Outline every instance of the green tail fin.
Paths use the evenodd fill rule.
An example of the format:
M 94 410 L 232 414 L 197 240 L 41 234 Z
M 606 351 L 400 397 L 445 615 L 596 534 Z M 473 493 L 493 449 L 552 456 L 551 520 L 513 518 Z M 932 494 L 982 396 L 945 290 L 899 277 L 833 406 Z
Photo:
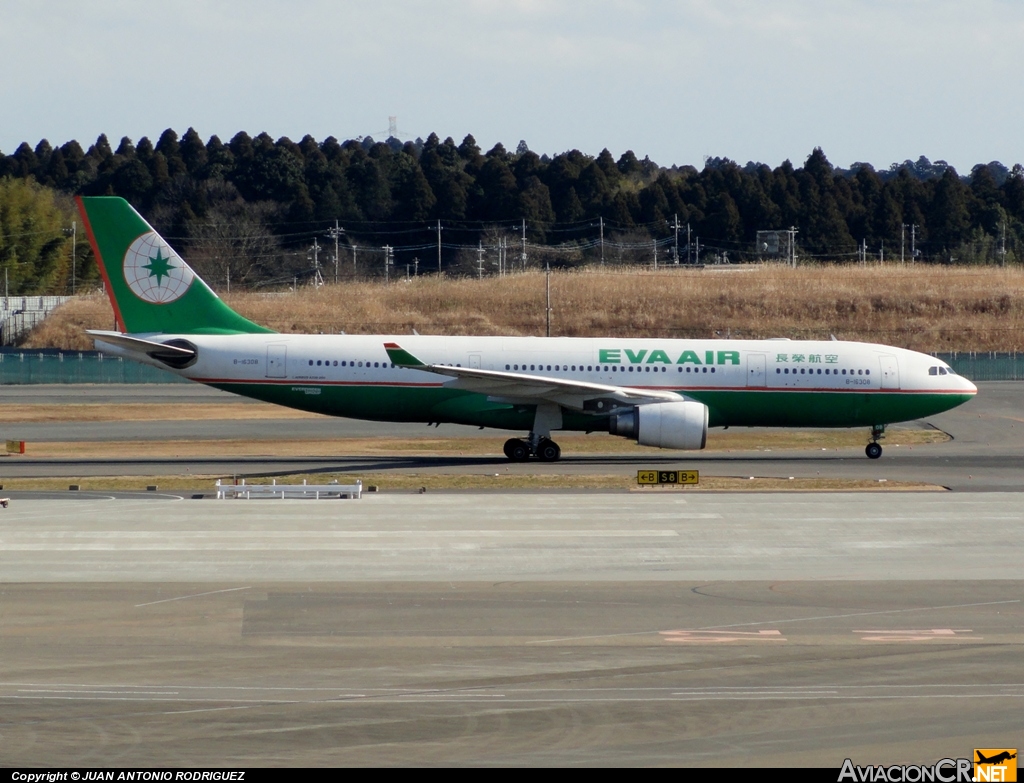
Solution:
M 229 308 L 125 200 L 118 197 L 80 197 L 76 199 L 121 330 L 130 333 L 225 334 L 273 332 L 244 318 Z

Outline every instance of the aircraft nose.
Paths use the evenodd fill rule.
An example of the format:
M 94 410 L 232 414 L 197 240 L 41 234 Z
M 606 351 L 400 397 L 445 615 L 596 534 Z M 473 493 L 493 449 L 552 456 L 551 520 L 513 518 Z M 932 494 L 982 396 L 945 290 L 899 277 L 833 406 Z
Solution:
M 963 384 L 965 393 L 972 394 L 976 394 L 978 390 L 976 385 L 965 377 L 960 376 L 960 380 Z

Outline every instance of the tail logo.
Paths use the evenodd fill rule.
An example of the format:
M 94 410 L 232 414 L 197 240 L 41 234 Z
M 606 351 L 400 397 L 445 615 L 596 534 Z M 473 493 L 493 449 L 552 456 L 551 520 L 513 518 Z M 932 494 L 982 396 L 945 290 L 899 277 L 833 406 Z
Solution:
M 123 266 L 125 280 L 133 292 L 142 300 L 156 304 L 164 304 L 175 301 L 186 293 L 192 282 L 194 275 L 192 271 L 167 243 L 154 232 L 150 231 L 137 238 L 130 246 L 125 254 Z

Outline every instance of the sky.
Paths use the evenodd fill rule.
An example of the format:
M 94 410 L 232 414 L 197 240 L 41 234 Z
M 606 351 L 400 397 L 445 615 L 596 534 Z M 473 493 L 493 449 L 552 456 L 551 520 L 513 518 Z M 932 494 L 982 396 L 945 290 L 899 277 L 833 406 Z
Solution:
M 532 150 L 553 155 L 574 148 L 594 156 L 607 147 L 616 158 L 628 149 L 661 165 L 702 165 L 706 156 L 800 166 L 816 146 L 838 167 L 866 161 L 878 168 L 922 156 L 951 163 L 963 175 L 979 162 L 1024 163 L 1024 3 L 1014 0 L 438 0 L 162 0 L 159 4 L 128 0 L 4 0 L 0 21 L 0 151 L 10 154 L 22 141 L 89 144 L 105 132 L 114 147 L 122 136 L 156 139 L 165 128 L 228 139 L 239 131 L 302 138 L 386 138 L 390 116 L 396 116 L 399 137 L 451 136 L 458 142 L 471 132 L 485 152 L 499 141 L 511 150 L 524 139 Z

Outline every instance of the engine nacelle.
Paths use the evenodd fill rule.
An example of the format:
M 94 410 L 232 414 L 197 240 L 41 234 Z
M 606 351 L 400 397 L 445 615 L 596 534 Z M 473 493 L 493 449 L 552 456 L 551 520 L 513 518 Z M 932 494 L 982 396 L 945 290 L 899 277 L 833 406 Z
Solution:
M 638 406 L 627 412 L 610 416 L 608 433 L 634 439 L 641 445 L 684 450 L 699 450 L 705 448 L 708 425 L 708 409 L 706 405 L 693 401 L 657 403 Z

